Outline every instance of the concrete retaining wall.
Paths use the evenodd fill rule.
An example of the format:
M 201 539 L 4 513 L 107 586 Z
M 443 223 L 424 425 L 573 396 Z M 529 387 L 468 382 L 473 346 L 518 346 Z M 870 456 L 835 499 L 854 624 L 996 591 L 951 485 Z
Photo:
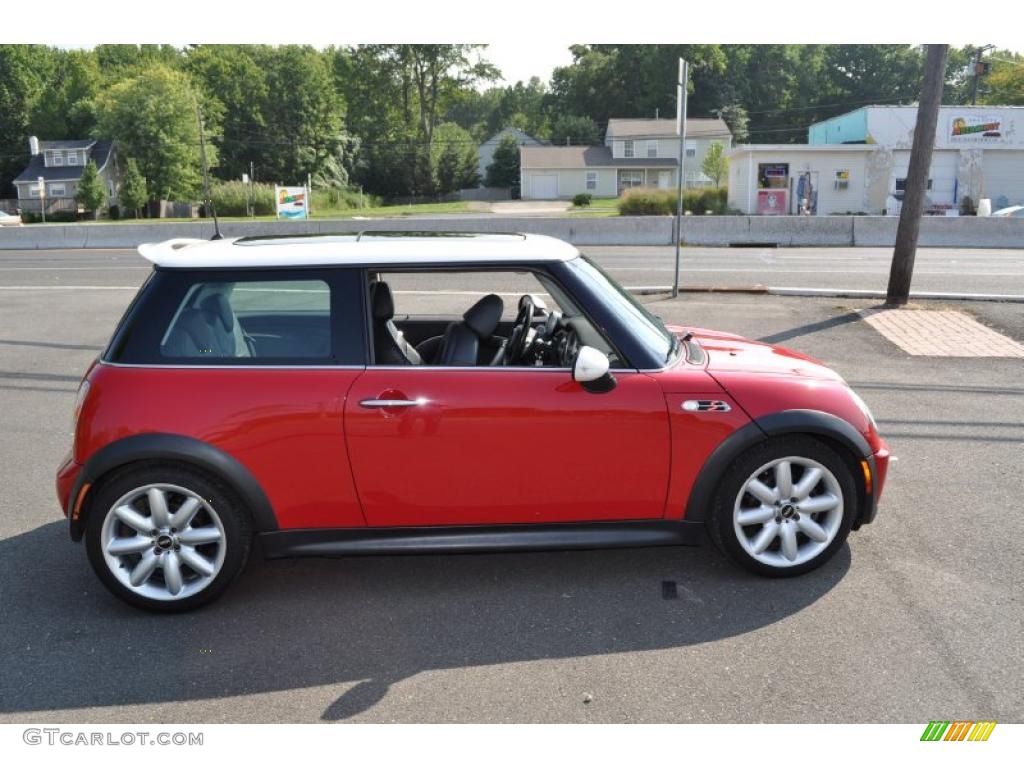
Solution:
M 609 217 L 603 218 L 470 216 L 457 217 L 351 220 L 314 220 L 306 222 L 225 222 L 221 230 L 227 236 L 393 230 L 416 231 L 526 232 L 553 236 L 578 245 L 671 245 L 673 217 Z M 893 246 L 898 219 L 879 216 L 861 217 L 835 216 L 824 217 L 690 216 L 683 219 L 682 242 L 694 246 L 773 244 L 781 246 Z M 187 223 L 101 223 L 11 227 L 0 229 L 0 249 L 134 248 L 140 243 L 180 237 L 210 238 L 213 234 L 212 222 Z M 1024 248 L 1024 219 L 963 217 L 959 218 L 926 217 L 922 222 L 919 244 L 927 247 Z

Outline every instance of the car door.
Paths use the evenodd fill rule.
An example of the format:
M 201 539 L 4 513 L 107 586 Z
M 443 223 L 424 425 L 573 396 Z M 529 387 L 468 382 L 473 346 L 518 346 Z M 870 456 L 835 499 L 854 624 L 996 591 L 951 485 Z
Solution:
M 616 370 L 617 387 L 606 393 L 592 394 L 573 381 L 567 368 L 440 368 L 404 366 L 370 367 L 354 382 L 346 400 L 344 419 L 346 439 L 357 490 L 368 526 L 412 526 L 534 524 L 662 518 L 669 476 L 669 428 L 664 396 L 656 380 L 641 372 Z

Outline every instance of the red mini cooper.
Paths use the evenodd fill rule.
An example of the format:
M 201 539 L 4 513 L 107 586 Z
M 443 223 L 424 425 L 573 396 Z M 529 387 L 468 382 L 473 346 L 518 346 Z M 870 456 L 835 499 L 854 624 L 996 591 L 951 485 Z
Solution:
M 171 241 L 138 249 L 155 267 L 100 357 L 89 369 L 78 392 L 73 449 L 57 473 L 57 491 L 75 542 L 83 539 L 95 573 L 112 592 L 135 606 L 167 612 L 193 608 L 218 596 L 243 568 L 255 538 L 267 557 L 656 546 L 699 543 L 703 532 L 742 567 L 766 576 L 791 576 L 812 570 L 832 557 L 850 532 L 874 518 L 890 455 L 866 406 L 837 374 L 807 356 L 721 332 L 664 325 L 602 270 L 563 241 L 532 235 L 378 233 Z

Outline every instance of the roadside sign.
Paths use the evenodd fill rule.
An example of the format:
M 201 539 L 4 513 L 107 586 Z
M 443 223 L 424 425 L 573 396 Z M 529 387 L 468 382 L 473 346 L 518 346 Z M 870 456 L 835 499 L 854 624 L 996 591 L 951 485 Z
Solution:
M 278 218 L 299 219 L 308 219 L 308 214 L 307 196 L 305 187 L 275 187 L 276 209 Z

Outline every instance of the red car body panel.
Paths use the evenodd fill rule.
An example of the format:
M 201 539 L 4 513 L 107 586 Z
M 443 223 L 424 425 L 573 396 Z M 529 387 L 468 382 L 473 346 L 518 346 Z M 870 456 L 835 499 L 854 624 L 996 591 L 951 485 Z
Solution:
M 345 410 L 345 428 L 353 471 L 368 525 L 377 527 L 408 526 L 523 524 L 662 518 L 670 473 L 669 427 L 664 394 L 653 377 L 637 372 L 617 373 L 617 387 L 604 394 L 588 393 L 563 370 L 420 370 L 410 369 L 369 369 L 354 383 Z M 422 399 L 421 405 L 393 411 L 363 408 L 358 404 L 365 399 Z
M 89 374 L 91 389 L 79 418 L 73 458 L 79 465 L 109 443 L 137 434 L 166 433 L 189 436 L 215 446 L 237 459 L 257 478 L 271 504 L 281 528 L 347 527 L 365 525 L 346 455 L 343 427 L 343 404 L 348 391 L 362 369 L 121 367 L 99 364 Z

